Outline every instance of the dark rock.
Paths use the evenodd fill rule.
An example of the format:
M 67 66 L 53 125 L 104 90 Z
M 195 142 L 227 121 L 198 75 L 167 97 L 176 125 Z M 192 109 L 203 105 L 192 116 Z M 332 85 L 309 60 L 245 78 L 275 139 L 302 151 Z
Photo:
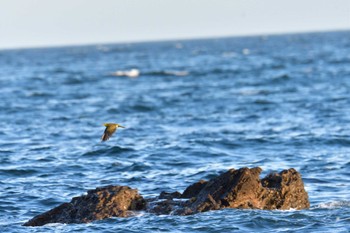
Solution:
M 175 200 L 169 199 L 165 200 L 161 200 L 155 199 L 157 200 L 152 199 L 154 200 L 147 200 L 148 204 L 147 208 L 147 212 L 159 215 L 166 215 L 174 213 L 176 210 L 184 208 L 184 206 L 186 202 L 179 200 Z
M 160 199 L 170 199 L 172 200 L 174 198 L 181 198 L 182 194 L 181 193 L 176 191 L 177 192 L 171 192 L 173 193 L 164 192 L 164 191 L 160 193 L 159 198 Z
M 37 216 L 25 223 L 24 226 L 41 226 L 50 223 L 85 223 L 112 217 L 126 217 L 130 215 L 130 211 L 145 209 L 146 203 L 142 196 L 139 195 L 137 189 L 132 189 L 126 186 L 108 186 L 106 187 L 98 188 L 94 190 L 89 190 L 87 194 L 82 196 L 73 198 L 70 203 L 64 203 L 53 209 Z
M 148 205 L 147 206 L 147 212 L 153 213 L 159 215 L 163 215 L 170 214 L 175 210 L 182 207 L 184 202 L 178 199 L 183 195 L 179 192 L 174 192 L 170 193 L 166 192 L 162 191 L 159 196 L 155 198 L 150 198 L 146 199 Z M 177 198 L 178 200 L 174 200 L 172 199 Z
M 261 167 L 255 168 L 242 168 L 237 170 L 232 169 L 208 181 L 202 180 L 189 186 L 182 195 L 178 192 L 168 193 L 163 191 L 158 197 L 146 199 L 139 195 L 137 189 L 132 189 L 126 186 L 108 186 L 88 191 L 87 195 L 73 198 L 70 203 L 64 203 L 57 207 L 49 211 L 35 217 L 23 225 L 28 226 L 40 226 L 49 223 L 85 223 L 111 217 L 127 217 L 131 215 L 131 211 L 144 210 L 151 213 L 158 214 L 164 214 L 187 215 L 205 211 L 222 209 L 227 208 L 269 209 L 267 210 L 279 209 L 283 210 L 290 209 L 302 209 L 309 208 L 308 196 L 304 188 L 303 182 L 300 174 L 293 168 L 277 173 L 271 174 L 260 180 Z
M 181 197 L 184 198 L 189 198 L 196 197 L 199 193 L 205 186 L 208 182 L 209 181 L 201 180 L 193 184 L 186 188 L 186 189 L 183 193 Z
M 292 169 L 285 170 L 279 173 L 270 174 L 262 180 L 262 184 L 266 190 L 265 195 L 266 195 L 265 202 L 265 209 L 280 209 L 284 210 L 293 208 L 294 209 L 305 209 L 311 207 L 308 199 L 308 195 L 304 188 L 304 185 L 301 176 L 295 169 L 291 168 Z
M 265 179 L 260 180 L 259 176 L 262 170 L 258 168 L 243 168 L 236 170 L 232 169 L 225 173 L 209 181 L 200 191 L 193 202 L 188 204 L 187 208 L 177 210 L 176 214 L 183 215 L 226 208 L 265 209 L 279 209 L 283 210 L 288 209 L 302 209 L 309 208 L 308 196 L 305 190 L 300 174 L 293 169 L 285 170 L 278 174 L 269 174 Z

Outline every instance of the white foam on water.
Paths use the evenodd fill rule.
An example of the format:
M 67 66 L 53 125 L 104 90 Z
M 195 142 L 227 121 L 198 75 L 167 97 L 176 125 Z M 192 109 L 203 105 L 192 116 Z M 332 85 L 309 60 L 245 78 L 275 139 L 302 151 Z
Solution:
M 314 209 L 335 209 L 347 207 L 347 208 L 350 207 L 350 201 L 331 201 L 333 202 L 322 203 L 314 207 Z
M 133 77 L 131 78 L 138 77 L 140 75 L 140 71 L 137 69 L 131 69 L 129 70 L 124 70 L 126 71 L 119 70 L 113 73 L 112 74 L 112 75 L 117 76 Z

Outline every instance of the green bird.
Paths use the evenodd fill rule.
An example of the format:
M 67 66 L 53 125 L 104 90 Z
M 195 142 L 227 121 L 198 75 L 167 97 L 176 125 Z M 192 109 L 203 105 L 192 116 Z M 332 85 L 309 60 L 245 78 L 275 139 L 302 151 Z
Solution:
M 114 123 L 105 123 L 103 124 L 106 128 L 101 138 L 101 141 L 106 141 L 111 137 L 113 133 L 115 133 L 118 127 L 122 128 L 126 128 L 118 124 Z

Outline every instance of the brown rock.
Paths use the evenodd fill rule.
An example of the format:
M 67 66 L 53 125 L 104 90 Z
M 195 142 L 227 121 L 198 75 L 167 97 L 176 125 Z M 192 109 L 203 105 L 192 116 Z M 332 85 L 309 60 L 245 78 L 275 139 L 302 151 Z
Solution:
M 146 199 L 148 205 L 147 206 L 147 211 L 154 214 L 161 215 L 171 214 L 173 211 L 179 208 L 182 208 L 184 202 L 179 200 L 180 199 L 182 194 L 179 192 L 171 192 L 173 193 L 166 192 L 162 191 L 159 196 L 155 198 L 150 198 Z M 177 200 L 173 200 L 174 198 L 179 199 Z
M 292 169 L 285 170 L 279 173 L 270 174 L 262 180 L 262 184 L 264 188 L 268 191 L 265 200 L 265 209 L 280 209 L 284 210 L 293 208 L 294 209 L 304 209 L 310 207 L 308 196 L 304 188 L 304 185 L 301 176 L 295 169 L 291 168 Z
M 193 202 L 188 204 L 187 208 L 180 209 L 176 213 L 182 215 L 226 208 L 270 209 L 302 209 L 309 208 L 308 196 L 305 190 L 300 174 L 293 169 L 285 170 L 278 174 L 269 174 L 265 179 L 260 180 L 259 176 L 261 172 L 261 168 L 257 167 L 252 169 L 244 168 L 237 170 L 232 169 L 225 173 L 209 181 L 200 191 Z
M 165 200 L 157 200 L 152 199 L 154 200 L 147 200 L 148 202 L 147 212 L 159 215 L 166 215 L 174 213 L 176 210 L 184 208 L 184 206 L 185 202 L 178 200 L 173 200 L 169 199 Z
M 132 189 L 126 186 L 108 186 L 88 191 L 87 195 L 73 198 L 70 203 L 64 203 L 57 207 L 49 211 L 35 217 L 23 225 L 27 226 L 40 226 L 49 223 L 85 223 L 111 217 L 125 217 L 130 216 L 130 211 L 137 210 L 144 210 L 151 213 L 158 214 L 166 214 L 187 215 L 212 210 L 216 210 L 225 208 L 274 209 L 302 209 L 309 208 L 308 196 L 304 188 L 303 182 L 300 174 L 293 168 L 277 173 L 271 174 L 262 179 L 259 178 L 262 169 L 258 167 L 256 168 L 242 168 L 237 170 L 231 169 L 224 173 L 208 181 L 202 180 L 188 187 L 182 195 L 178 192 L 168 193 L 163 191 L 160 196 L 153 198 L 145 199 L 139 195 L 137 189 Z M 189 200 L 173 199 L 175 198 L 189 198 Z
M 164 192 L 164 191 L 160 193 L 159 198 L 160 199 L 171 199 L 171 200 L 175 198 L 181 198 L 182 194 L 181 196 L 181 193 L 176 191 L 177 192 L 168 193 L 170 192 Z
M 146 204 L 142 196 L 139 195 L 137 190 L 126 186 L 108 186 L 106 187 L 98 188 L 94 190 L 89 190 L 87 194 L 82 196 L 73 198 L 70 203 L 64 203 L 53 209 L 37 216 L 25 223 L 24 226 L 41 226 L 50 223 L 87 223 L 95 220 L 99 220 L 111 217 L 127 217 L 131 213 L 128 211 L 144 209 Z
M 199 193 L 205 186 L 208 182 L 209 181 L 201 180 L 193 184 L 186 188 L 186 189 L 183 193 L 181 197 L 184 198 L 189 198 L 196 197 Z

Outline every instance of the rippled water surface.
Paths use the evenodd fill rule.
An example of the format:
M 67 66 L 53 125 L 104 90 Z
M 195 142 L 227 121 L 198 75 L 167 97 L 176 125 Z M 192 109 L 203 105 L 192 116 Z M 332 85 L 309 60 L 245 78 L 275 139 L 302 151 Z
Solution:
M 166 42 L 0 51 L 0 232 L 126 232 L 247 232 L 251 231 L 268 232 L 346 232 L 350 229 L 350 32 L 331 33 Z M 54 224 L 41 227 L 29 228 L 20 226 L 27 220 L 93 188 L 106 185 L 127 185 L 138 189 L 144 196 L 152 196 L 164 191 L 182 191 L 188 185 L 201 179 L 208 179 L 231 168 L 245 167 L 263 167 L 263 174 L 292 167 L 301 172 L 311 203 L 310 210 L 294 211 L 272 211 L 228 209 L 189 216 L 157 216 L 145 213 L 129 218 L 114 218 L 87 224 Z M 101 143 L 100 138 L 104 129 L 102 122 L 117 122 L 127 127 L 118 131 L 109 141 Z M 139 77 L 121 77 L 115 73 L 130 75 L 132 68 L 139 72 Z

